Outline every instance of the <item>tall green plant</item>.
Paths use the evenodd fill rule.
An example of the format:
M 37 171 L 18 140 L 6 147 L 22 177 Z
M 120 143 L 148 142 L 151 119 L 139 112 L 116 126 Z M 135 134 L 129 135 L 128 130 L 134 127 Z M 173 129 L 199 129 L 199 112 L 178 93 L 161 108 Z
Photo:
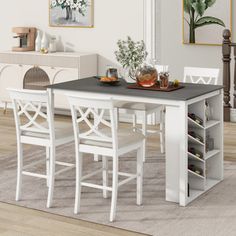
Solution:
M 212 16 L 204 16 L 206 10 L 211 7 L 215 4 L 216 0 L 184 0 L 184 11 L 189 15 L 189 19 L 185 19 L 189 26 L 189 43 L 195 43 L 195 31 L 197 28 L 205 26 L 214 24 L 219 25 L 225 27 L 225 26 L 224 22 L 220 19 Z

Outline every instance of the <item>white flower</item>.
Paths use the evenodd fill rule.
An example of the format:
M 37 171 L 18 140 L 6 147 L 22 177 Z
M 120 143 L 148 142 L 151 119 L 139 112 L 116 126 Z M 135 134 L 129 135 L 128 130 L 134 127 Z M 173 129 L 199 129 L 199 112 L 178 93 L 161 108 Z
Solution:
M 61 4 L 65 1 L 63 0 L 58 0 L 58 3 Z
M 57 2 L 58 1 L 54 0 L 51 2 L 52 7 L 56 7 L 57 6 Z

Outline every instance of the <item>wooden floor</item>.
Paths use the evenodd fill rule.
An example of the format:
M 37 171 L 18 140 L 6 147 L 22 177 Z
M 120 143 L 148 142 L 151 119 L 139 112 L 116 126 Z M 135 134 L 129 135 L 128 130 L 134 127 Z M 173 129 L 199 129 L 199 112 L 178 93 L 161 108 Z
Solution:
M 0 236 L 28 236 L 32 235 L 39 236 L 65 236 L 75 235 L 86 236 L 104 236 L 119 235 L 121 236 L 126 235 L 141 235 L 139 234 L 114 228 L 82 221 L 38 211 L 3 203 L 0 203 Z M 0 108 L 0 163 L 2 155 L 7 155 L 16 152 L 15 126 L 12 113 L 9 110 L 5 116 Z M 225 159 L 230 160 L 236 160 L 236 123 L 225 123 L 225 132 L 224 136 L 225 152 Z M 61 119 L 69 121 L 68 117 L 59 117 L 56 119 Z

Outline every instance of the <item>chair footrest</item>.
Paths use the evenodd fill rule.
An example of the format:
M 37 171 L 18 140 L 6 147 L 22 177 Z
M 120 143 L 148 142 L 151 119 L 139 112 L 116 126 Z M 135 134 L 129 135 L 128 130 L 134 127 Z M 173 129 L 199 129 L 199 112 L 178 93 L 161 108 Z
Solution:
M 47 175 L 39 174 L 25 171 L 23 171 L 22 174 L 28 176 L 30 176 L 38 178 L 42 178 L 47 179 Z

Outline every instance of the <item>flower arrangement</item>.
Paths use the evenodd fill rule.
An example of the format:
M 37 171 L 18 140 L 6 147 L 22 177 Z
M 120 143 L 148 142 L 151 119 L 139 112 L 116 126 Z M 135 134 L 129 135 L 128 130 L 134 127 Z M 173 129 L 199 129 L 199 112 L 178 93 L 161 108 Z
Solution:
M 53 7 L 57 7 L 59 6 L 63 9 L 65 8 L 67 12 L 67 13 L 72 10 L 76 10 L 77 11 L 84 16 L 86 12 L 88 5 L 88 0 L 52 0 L 51 5 L 52 9 Z M 70 18 L 69 17 L 68 13 L 66 18 Z
M 124 69 L 128 69 L 129 71 L 129 76 L 133 79 L 135 79 L 135 73 L 137 69 L 145 60 L 148 54 L 146 51 L 146 47 L 144 42 L 143 40 L 135 42 L 128 35 L 127 40 L 118 40 L 117 44 L 118 48 L 118 49 L 115 53 L 116 58 L 119 63 L 121 64 Z

